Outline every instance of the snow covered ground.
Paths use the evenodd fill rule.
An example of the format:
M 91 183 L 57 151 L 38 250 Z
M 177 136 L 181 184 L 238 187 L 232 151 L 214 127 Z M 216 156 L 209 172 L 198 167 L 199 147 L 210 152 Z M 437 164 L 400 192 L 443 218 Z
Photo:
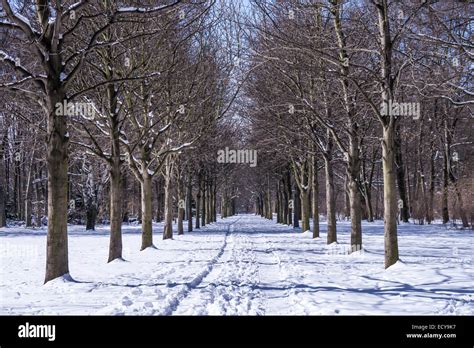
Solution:
M 107 227 L 99 227 L 96 232 L 85 232 L 83 226 L 71 226 L 69 230 L 70 271 L 74 280 L 58 279 L 43 285 L 46 235 L 45 229 L 0 228 L 0 314 L 99 314 L 122 315 L 238 315 L 306 314 L 323 315 L 408 314 L 473 315 L 474 304 L 472 263 L 473 249 L 473 231 L 448 230 L 441 225 L 427 226 L 405 224 L 399 225 L 399 242 L 401 262 L 385 270 L 383 266 L 383 222 L 363 223 L 363 251 L 347 255 L 350 225 L 347 221 L 338 223 L 338 244 L 326 246 L 326 225 L 322 223 L 321 238 L 313 240 L 310 233 L 302 233 L 291 228 L 251 215 L 238 215 L 218 222 L 196 231 L 165 241 L 161 240 L 162 224 L 154 225 L 156 249 L 150 249 L 140 252 L 140 226 L 124 226 L 124 261 L 117 261 L 107 264 L 108 232 Z

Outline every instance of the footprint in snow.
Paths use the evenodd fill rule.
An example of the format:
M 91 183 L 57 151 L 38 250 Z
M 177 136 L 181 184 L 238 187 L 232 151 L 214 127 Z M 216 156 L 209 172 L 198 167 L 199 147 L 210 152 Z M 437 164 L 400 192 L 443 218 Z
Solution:
M 131 306 L 133 303 L 132 299 L 131 301 L 126 295 L 122 300 L 122 305 L 127 306 Z
M 138 289 L 134 289 L 131 293 L 134 295 L 139 295 L 143 293 L 143 291 L 141 289 L 137 288 Z

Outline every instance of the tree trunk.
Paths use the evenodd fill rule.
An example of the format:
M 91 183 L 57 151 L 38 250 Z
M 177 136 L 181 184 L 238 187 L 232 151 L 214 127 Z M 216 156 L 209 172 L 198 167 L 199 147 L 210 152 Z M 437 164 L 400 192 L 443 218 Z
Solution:
M 442 216 L 443 224 L 445 224 L 449 222 L 449 210 L 448 205 L 449 183 L 449 152 L 445 150 L 443 165 L 443 174 L 442 197 L 441 201 L 442 205 Z
M 350 217 L 351 215 L 351 251 L 361 250 L 362 246 L 362 238 L 361 215 L 361 199 L 357 181 L 353 178 L 350 178 L 349 185 Z
M 315 156 L 312 157 L 311 185 L 312 197 L 311 201 L 312 205 L 313 225 L 313 238 L 319 238 L 320 231 L 319 226 L 319 211 L 318 200 L 319 192 L 318 177 L 318 173 L 317 162 Z
M 159 223 L 163 220 L 162 212 L 163 202 L 162 178 L 160 175 L 155 181 L 155 190 L 157 199 L 156 200 L 156 216 L 155 221 Z
M 446 120 L 444 121 L 445 141 L 445 157 L 446 175 L 453 187 L 455 196 L 455 207 L 456 205 L 464 228 L 470 227 L 465 210 L 461 192 L 459 189 L 457 179 L 454 174 L 453 167 L 451 161 L 451 154 L 450 150 L 451 146 L 451 137 L 450 132 L 448 128 L 448 121 Z M 446 205 L 447 207 L 448 184 L 446 182 Z
M 0 145 L 0 227 L 5 227 L 6 225 L 6 182 L 5 159 L 4 152 L 5 154 L 5 143 L 6 143 L 5 139 L 7 135 L 7 131 L 5 129 L 5 138 L 1 134 L 2 137 Z
M 327 215 L 327 245 L 337 241 L 336 221 L 335 202 L 334 177 L 330 155 L 324 156 L 325 164 L 326 193 Z
M 270 220 L 272 220 L 273 216 L 272 205 L 272 199 L 270 183 L 270 179 L 268 175 L 267 176 L 266 198 L 267 212 L 266 218 Z M 235 199 L 233 199 L 234 209 L 235 210 Z M 235 215 L 235 211 L 233 212 Z
M 193 229 L 193 223 L 192 216 L 193 218 L 192 207 L 192 196 L 193 198 L 192 191 L 192 177 L 191 173 L 189 173 L 187 185 L 187 212 L 188 228 L 188 232 L 191 232 Z
M 456 199 L 456 203 L 462 223 L 463 227 L 465 228 L 469 227 L 469 223 L 466 212 L 464 208 L 463 197 L 462 199 L 462 194 L 458 186 L 457 180 L 455 179 L 453 174 L 451 174 L 452 179 L 451 179 L 454 189 Z
M 282 223 L 281 206 L 281 199 L 279 186 L 279 182 L 277 182 L 276 191 L 276 202 L 275 207 L 277 215 L 277 223 Z
M 67 118 L 63 116 L 59 116 L 55 114 L 55 107 L 57 103 L 62 103 L 65 98 L 65 93 L 55 86 L 49 92 L 47 135 L 47 157 L 48 179 L 48 224 L 47 247 L 46 264 L 45 283 L 56 278 L 60 277 L 69 273 L 68 260 L 68 240 L 67 229 L 68 207 L 68 149 L 69 137 L 67 131 Z
M 405 173 L 405 167 L 403 162 L 402 151 L 402 146 L 400 136 L 400 132 L 398 129 L 395 134 L 396 134 L 395 145 L 395 156 L 397 177 L 398 187 L 398 191 L 400 199 L 403 203 L 400 213 L 401 213 L 401 220 L 406 223 L 409 221 L 409 206 L 407 198 L 406 190 Z
M 363 189 L 363 195 L 367 217 L 367 221 L 369 222 L 373 222 L 374 220 L 374 216 L 371 198 L 371 188 L 372 176 L 374 169 L 374 161 L 372 161 L 372 165 L 370 179 L 367 176 L 367 175 L 364 162 L 363 160 L 361 164 L 363 183 L 362 185 Z
M 435 181 L 436 177 L 435 176 L 435 163 L 434 159 L 435 155 L 433 149 L 434 148 L 431 148 L 430 159 L 430 179 L 428 193 L 428 205 L 427 220 L 428 224 L 431 224 L 434 219 L 434 201 Z
M 184 233 L 183 221 L 184 217 L 185 206 L 184 197 L 185 199 L 182 179 L 179 175 L 178 180 L 177 190 L 178 192 L 178 212 L 177 231 L 178 235 L 183 235 Z
M 268 207 L 269 207 L 267 219 L 272 220 L 273 220 L 273 205 L 272 192 L 269 187 L 268 190 L 267 197 L 268 203 Z M 236 203 L 236 198 L 233 198 L 233 210 L 234 216 L 236 213 L 236 207 L 237 201 Z
M 353 135 L 350 140 L 349 151 L 348 171 L 346 176 L 348 180 L 349 198 L 351 225 L 351 251 L 361 250 L 362 246 L 362 237 L 361 214 L 361 198 L 359 189 L 360 163 L 358 141 L 357 137 Z
M 113 156 L 111 165 L 109 169 L 110 175 L 110 205 L 109 209 L 110 221 L 110 238 L 108 262 L 122 258 L 122 216 L 122 180 L 120 158 Z M 118 142 L 114 145 L 119 146 Z
M 344 207 L 345 205 L 344 214 L 344 218 L 345 220 L 349 220 L 351 217 L 351 211 L 350 194 L 349 181 L 347 177 L 347 175 L 344 179 L 344 191 L 343 189 L 344 195 Z
M 115 112 L 110 119 L 111 125 L 110 139 L 111 149 L 111 158 L 109 164 L 110 189 L 109 196 L 110 204 L 109 208 L 110 226 L 110 238 L 108 263 L 116 259 L 122 259 L 122 223 L 124 218 L 123 213 L 124 207 L 126 207 L 126 203 L 122 193 L 125 191 L 124 186 L 126 183 L 122 174 L 121 161 L 120 138 L 120 124 L 118 115 Z M 115 110 L 117 100 L 111 96 L 114 94 L 112 85 L 108 90 L 109 96 L 110 109 Z
M 268 208 L 269 210 L 268 204 L 267 193 L 268 192 L 264 191 L 263 196 L 263 217 L 267 219 L 268 217 Z
M 215 214 L 214 209 L 215 204 L 214 189 L 214 179 L 211 179 L 211 182 L 209 186 L 209 219 L 210 223 L 211 223 L 215 222 L 214 215 Z
M 17 157 L 21 153 L 14 153 L 13 169 L 14 171 L 13 175 L 14 181 L 13 196 L 14 200 L 13 203 L 14 210 L 13 212 L 17 219 L 21 219 L 22 215 L 23 205 L 21 204 L 22 200 L 21 193 L 21 167 L 20 169 L 21 158 Z M 15 146 L 20 146 L 16 141 Z
M 396 191 L 395 145 L 394 140 L 395 130 L 394 132 L 393 121 L 383 128 L 382 154 L 383 172 L 384 183 L 383 187 L 384 191 L 384 234 L 385 256 L 385 268 L 389 267 L 398 261 L 399 257 L 398 252 L 397 225 L 397 211 L 398 209 Z
M 295 184 L 294 196 L 293 197 L 294 202 L 293 227 L 295 228 L 299 228 L 299 222 L 301 215 L 301 210 L 300 191 L 298 187 L 299 186 Z
M 373 222 L 374 220 L 374 216 L 371 199 L 371 194 L 370 190 L 367 186 L 369 185 L 365 183 L 364 184 L 365 188 L 365 192 L 364 197 L 367 214 L 367 221 L 369 222 Z
M 153 241 L 152 220 L 153 216 L 152 201 L 152 177 L 148 173 L 146 168 L 142 168 L 142 181 L 140 182 L 141 188 L 141 199 L 142 233 L 142 240 L 141 251 L 149 247 L 153 246 Z
M 231 201 L 231 214 L 232 216 L 236 215 L 236 200 L 234 196 Z
M 418 143 L 417 150 L 419 170 L 418 171 L 419 183 L 418 188 L 419 186 L 419 191 L 417 196 L 418 206 L 417 218 L 420 220 L 420 224 L 424 224 L 424 221 L 428 213 L 427 199 L 426 192 L 426 184 L 424 168 L 423 160 L 424 156 L 422 148 L 423 132 L 423 124 L 421 121 L 418 133 L 419 133 Z
M 86 217 L 86 230 L 95 230 L 96 219 L 97 215 L 97 210 L 95 205 L 92 201 L 92 198 L 89 198 L 89 202 L 87 202 Z
M 298 165 L 296 161 L 293 166 L 294 170 L 295 180 L 295 184 L 299 191 L 299 197 L 301 204 L 301 218 L 302 232 L 310 231 L 310 211 L 309 190 L 310 186 L 311 170 L 308 158 L 304 158 Z
M 308 189 L 301 189 L 300 191 L 301 207 L 302 232 L 310 231 L 309 216 L 310 212 L 309 191 Z
M 227 216 L 227 196 L 226 198 L 227 193 L 227 189 L 225 187 L 223 194 L 221 198 L 221 218 L 226 218 Z M 258 201 L 258 205 L 257 210 L 260 215 L 260 205 Z
M 206 224 L 210 224 L 211 222 L 211 206 L 212 202 L 211 195 L 211 184 L 212 183 L 208 182 L 206 190 L 206 214 L 205 212 L 206 220 Z
M 43 203 L 45 198 L 46 197 L 42 196 L 42 191 L 43 192 L 41 188 L 43 185 L 41 184 L 42 180 L 42 173 L 41 166 L 39 169 L 37 164 L 36 166 L 35 175 L 35 193 L 36 205 L 35 209 L 36 219 L 36 227 L 41 227 L 42 225 L 42 206 L 41 202 L 43 201 Z M 47 204 L 43 204 L 45 207 L 46 205 Z
M 25 203 L 25 214 L 24 212 L 25 227 L 31 227 L 32 225 L 32 207 L 31 200 L 30 198 L 26 198 Z M 25 192 L 25 196 L 30 197 L 29 189 Z
M 172 200 L 171 186 L 172 176 L 170 164 L 166 164 L 165 182 L 164 195 L 164 215 L 165 223 L 163 235 L 163 239 L 172 239 L 173 235 L 172 224 L 173 215 Z M 198 226 L 195 228 L 199 228 Z
M 214 180 L 213 191 L 213 202 L 212 209 L 213 221 L 216 222 L 217 220 L 217 179 Z
M 31 192 L 31 184 L 28 179 L 27 181 L 25 195 L 25 207 L 24 214 L 25 226 L 27 227 L 31 227 L 32 225 L 32 213 Z
M 291 174 L 289 169 L 287 169 L 286 172 L 286 195 L 288 200 L 288 204 L 289 204 L 289 200 L 292 200 L 292 191 L 291 178 Z M 288 213 L 287 219 L 287 223 L 290 227 L 293 223 L 293 215 L 294 205 L 292 209 L 288 206 L 287 214 Z M 293 203 L 294 204 L 294 200 Z
M 436 178 L 435 165 L 435 158 L 436 154 L 435 149 L 435 137 L 431 137 L 429 150 L 430 152 L 429 164 L 430 170 L 429 181 L 427 209 L 427 223 L 431 224 L 434 219 L 434 204 L 435 182 Z M 438 109 L 437 100 L 435 100 L 433 113 L 435 118 L 437 117 L 437 113 Z M 431 135 L 433 131 L 434 126 L 434 122 L 430 122 L 429 133 Z
M 285 180 L 282 180 L 280 190 L 281 190 L 281 194 L 282 202 L 281 201 L 282 207 L 282 223 L 288 225 L 288 221 L 289 209 L 288 204 L 289 206 L 289 199 L 287 191 L 286 186 Z
M 202 183 L 201 203 L 202 207 L 201 224 L 203 227 L 206 225 L 206 207 L 207 209 L 206 202 L 206 196 L 207 194 L 206 185 L 207 187 L 205 178 Z
M 200 215 L 201 191 L 201 176 L 199 176 L 198 183 L 197 182 L 198 190 L 196 196 L 196 208 L 195 227 L 196 229 L 200 229 Z
M 399 257 L 398 250 L 397 227 L 397 211 L 398 209 L 396 191 L 396 157 L 395 130 L 396 118 L 389 114 L 381 118 L 383 131 L 382 146 L 382 157 L 384 185 L 383 184 L 384 196 L 384 235 L 385 257 L 385 268 L 389 267 L 398 261 Z M 393 44 L 391 36 L 388 4 L 387 0 L 383 0 L 375 5 L 378 17 L 378 21 L 380 40 L 380 51 L 381 97 L 383 105 L 388 108 L 389 103 L 393 100 L 394 79 L 392 75 L 392 54 Z

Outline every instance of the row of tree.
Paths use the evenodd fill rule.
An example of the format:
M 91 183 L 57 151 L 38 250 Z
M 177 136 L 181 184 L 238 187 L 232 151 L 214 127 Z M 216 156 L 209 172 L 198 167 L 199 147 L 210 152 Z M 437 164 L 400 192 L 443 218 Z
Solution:
M 235 2 L 195 0 L 163 2 L 159 7 L 152 1 L 62 1 L 32 0 L 21 2 L 2 0 L 0 19 L 0 88 L 2 92 L 0 118 L 0 227 L 6 225 L 6 218 L 25 221 L 26 226 L 48 225 L 46 281 L 68 274 L 67 223 L 82 223 L 93 230 L 97 221 L 110 224 L 109 262 L 122 257 L 122 224 L 136 220 L 142 225 L 142 250 L 153 245 L 152 221 L 163 221 L 163 239 L 172 238 L 175 221 L 178 235 L 238 212 L 255 212 L 267 218 L 308 231 L 312 228 L 314 238 L 319 236 L 319 215 L 327 215 L 327 243 L 337 242 L 337 217 L 350 218 L 352 251 L 362 247 L 362 220 L 385 219 L 385 267 L 398 261 L 397 220 L 408 221 L 410 217 L 422 223 L 441 218 L 445 223 L 460 219 L 464 227 L 472 226 L 472 164 L 467 160 L 473 151 L 470 130 L 472 99 L 472 57 L 467 3 L 457 2 L 302 0 Z M 218 151 L 225 148 L 257 150 L 256 167 L 216 161 Z
M 470 33 L 472 22 L 468 17 L 469 4 L 457 1 L 405 1 L 371 0 L 354 2 L 339 0 L 297 0 L 292 1 L 254 1 L 250 19 L 246 22 L 251 76 L 246 87 L 247 121 L 253 131 L 249 145 L 254 146 L 267 156 L 255 182 L 260 188 L 256 204 L 259 213 L 271 219 L 271 210 L 276 208 L 279 222 L 292 223 L 292 206 L 295 214 L 293 222 L 296 226 L 300 217 L 303 231 L 310 230 L 310 217 L 319 215 L 319 178 L 324 168 L 328 244 L 337 241 L 336 218 L 340 211 L 351 220 L 351 250 L 362 248 L 362 218 L 372 221 L 383 211 L 385 231 L 385 267 L 398 261 L 397 218 L 407 223 L 410 217 L 422 223 L 441 218 L 445 223 L 454 218 L 460 219 L 463 227 L 472 226 L 472 162 L 467 161 L 472 152 L 472 39 Z M 318 219 L 314 219 L 313 236 L 319 237 Z M 342 207 L 337 208 L 337 196 L 342 197 Z
M 1 11 L 2 48 L 0 52 L 2 75 L 1 150 L 0 226 L 6 225 L 6 216 L 24 220 L 27 226 L 48 224 L 46 281 L 68 274 L 67 223 L 85 220 L 88 229 L 93 229 L 98 216 L 110 224 L 109 262 L 122 257 L 122 223 L 137 216 L 142 226 L 142 250 L 153 245 L 152 218 L 164 222 L 163 238 L 173 238 L 172 221 L 177 218 L 179 233 L 183 233 L 183 219 L 188 219 L 188 231 L 193 227 L 192 219 L 194 210 L 196 228 L 216 220 L 217 206 L 230 204 L 231 196 L 225 192 L 222 203 L 217 197 L 217 184 L 227 190 L 228 182 L 218 183 L 218 169 L 214 168 L 216 148 L 223 137 L 218 126 L 235 98 L 240 87 L 235 78 L 233 36 L 238 34 L 229 14 L 233 12 L 231 5 L 213 1 L 169 1 L 157 7 L 152 0 L 138 4 L 112 1 L 26 1 L 20 4 L 3 0 Z M 137 195 L 141 204 L 135 209 Z M 233 209 L 225 208 L 227 214 L 233 213 Z

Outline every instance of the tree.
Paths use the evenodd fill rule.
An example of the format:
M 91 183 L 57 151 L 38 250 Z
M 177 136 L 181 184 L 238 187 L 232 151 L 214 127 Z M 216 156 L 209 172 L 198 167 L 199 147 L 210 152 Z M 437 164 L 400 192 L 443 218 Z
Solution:
M 2 84 L 2 88 L 11 90 L 30 98 L 36 98 L 39 105 L 44 111 L 47 123 L 48 214 L 47 256 L 45 282 L 69 273 L 68 261 L 67 222 L 68 145 L 70 136 L 67 127 L 67 117 L 57 109 L 57 105 L 65 105 L 86 92 L 90 87 L 74 93 L 70 87 L 82 70 L 84 62 L 90 53 L 99 47 L 114 44 L 115 40 L 107 43 L 97 41 L 100 34 L 117 23 L 125 16 L 132 14 L 152 13 L 165 10 L 172 5 L 143 9 L 134 7 L 120 8 L 116 6 L 107 11 L 86 1 L 80 1 L 70 5 L 50 1 L 36 0 L 34 14 L 29 15 L 30 19 L 15 11 L 8 0 L 2 0 L 2 8 L 6 18 L 0 22 L 1 27 L 14 31 L 17 39 L 17 44 L 22 47 L 23 55 L 15 57 L 2 50 L 0 54 L 4 63 L 20 78 Z M 89 30 L 90 23 L 96 21 L 100 24 L 98 30 Z M 21 61 L 26 61 L 28 65 L 22 65 Z M 25 39 L 31 44 L 25 43 Z

